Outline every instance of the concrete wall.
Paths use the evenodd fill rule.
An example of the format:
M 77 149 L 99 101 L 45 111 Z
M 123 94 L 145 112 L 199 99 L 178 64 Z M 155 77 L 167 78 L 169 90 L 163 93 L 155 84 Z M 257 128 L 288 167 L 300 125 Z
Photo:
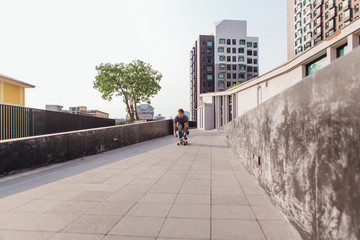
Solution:
M 92 129 L 31 137 L 12 140 L 6 140 L 0 141 L 0 176 L 6 175 L 26 169 L 30 169 L 70 160 L 111 150 L 133 144 L 165 136 L 173 133 L 172 128 L 172 120 L 162 120 L 153 122 L 118 126 Z
M 227 137 L 229 145 L 233 148 L 242 163 L 259 182 L 270 197 L 297 229 L 304 239 L 360 239 L 360 106 L 360 47 L 292 87 L 226 125 L 221 130 Z

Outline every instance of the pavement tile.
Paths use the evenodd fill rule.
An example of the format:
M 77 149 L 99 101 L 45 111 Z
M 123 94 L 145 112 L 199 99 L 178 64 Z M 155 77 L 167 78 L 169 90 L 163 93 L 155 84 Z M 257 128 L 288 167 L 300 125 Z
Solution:
M 55 233 L 39 232 L 19 231 L 0 230 L 0 239 L 3 240 L 47 240 Z
M 236 219 L 251 220 L 255 220 L 255 216 L 250 206 L 234 205 L 212 205 L 212 218 L 215 219 Z
M 211 201 L 213 205 L 249 205 L 249 203 L 247 199 L 244 194 L 237 195 L 213 194 L 211 198 Z
M 65 228 L 60 231 L 63 232 L 82 233 L 99 234 L 105 234 L 120 220 L 121 216 L 113 216 L 87 215 L 83 215 L 75 221 L 73 222 Z
M 137 237 L 121 236 L 112 236 L 108 235 L 102 240 L 154 240 L 157 238 L 141 237 Z
M 210 195 L 198 194 L 179 194 L 176 199 L 175 204 L 190 204 L 194 205 L 198 204 L 203 205 L 210 205 Z
M 52 193 L 42 197 L 41 199 L 58 200 L 68 200 L 74 198 L 74 197 L 79 195 L 84 192 L 82 191 L 56 191 Z
M 301 239 L 297 233 L 293 230 L 291 224 L 283 220 L 281 221 L 272 221 L 260 220 L 259 222 L 266 236 L 266 240 L 290 240 L 288 239 L 295 240 L 299 240 Z
M 3 212 L 11 210 L 19 207 L 22 206 L 27 203 L 31 201 L 32 200 L 19 199 L 3 198 L 4 199 L 0 199 L 0 212 Z
M 74 233 L 63 233 L 59 232 L 61 233 L 57 233 L 50 238 L 48 239 L 51 240 L 101 240 L 103 239 L 105 235 L 101 234 L 102 235 L 96 234 L 92 234 Z
M 113 192 L 95 191 L 86 191 L 76 196 L 71 199 L 73 201 L 102 201 L 112 194 Z
M 44 214 L 34 218 L 28 219 L 28 221 L 22 225 L 20 229 L 24 230 L 35 231 L 56 232 L 60 231 L 62 229 L 69 224 L 75 220 L 79 216 L 76 214 L 62 214 L 50 213 L 46 213 Z
M 87 211 L 86 214 L 97 215 L 117 215 L 121 216 L 124 215 L 134 206 L 135 202 L 121 202 L 115 201 L 113 202 L 109 201 L 105 201 L 96 204 Z
M 164 221 L 164 218 L 137 217 L 134 217 L 126 216 L 120 220 L 112 229 L 109 233 L 111 235 L 129 236 L 148 237 L 156 237 L 158 234 Z
M 54 213 L 65 213 L 82 214 L 84 213 L 96 205 L 96 202 L 78 201 L 65 201 L 48 210 L 47 212 Z
M 174 204 L 170 212 L 168 217 L 173 218 L 187 218 L 206 219 L 210 219 L 210 205 L 180 205 Z
M 159 236 L 161 238 L 175 238 L 186 239 L 190 238 L 199 239 L 210 239 L 210 219 L 183 219 L 167 218 L 162 229 L 161 230 Z
M 153 193 L 149 193 L 145 195 L 144 196 L 144 197 L 140 199 L 139 203 L 140 202 L 145 203 L 173 203 L 177 195 L 175 194 L 171 194 Z
M 180 191 L 180 194 L 210 194 L 210 187 L 208 186 L 183 186 Z
M 253 220 L 224 220 L 212 219 L 212 239 L 221 239 L 242 240 L 264 240 L 266 239 L 257 221 Z
M 272 205 L 271 201 L 263 194 L 258 194 L 260 195 L 247 195 L 247 198 L 250 204 L 250 205 L 255 206 L 253 205 L 258 205 L 262 206 L 267 205 Z
M 180 190 L 181 186 L 180 185 L 176 186 L 172 185 L 154 185 L 149 191 L 149 193 L 172 193 L 177 194 Z
M 58 200 L 32 200 L 32 201 L 25 204 L 17 208 L 13 209 L 13 211 L 30 212 L 42 212 L 42 213 L 46 212 L 55 207 L 63 203 L 64 203 L 64 201 Z
M 114 193 L 104 200 L 105 201 L 111 201 L 127 203 L 134 203 L 141 199 L 144 194 L 142 193 L 127 193 L 129 194 L 116 192 Z
M 272 205 L 268 205 L 264 206 L 252 206 L 254 212 L 257 219 L 260 220 L 283 220 L 284 218 L 283 216 L 277 208 Z
M 136 216 L 141 217 L 139 216 L 150 217 L 161 217 L 165 218 L 168 214 L 172 204 L 168 203 L 159 204 L 151 203 L 137 203 L 130 211 L 127 215 L 128 216 Z

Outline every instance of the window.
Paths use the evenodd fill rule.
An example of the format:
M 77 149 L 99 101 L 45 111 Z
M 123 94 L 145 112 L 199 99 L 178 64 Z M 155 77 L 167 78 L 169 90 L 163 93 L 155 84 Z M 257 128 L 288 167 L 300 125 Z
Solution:
M 253 70 L 253 72 L 257 73 L 258 71 L 258 67 L 254 67 Z
M 314 32 L 315 32 L 316 35 L 320 34 L 322 30 L 321 27 L 321 26 L 317 28 L 316 28 Z
M 257 51 L 254 51 L 253 54 L 255 56 L 257 56 Z
M 205 49 L 203 49 L 202 48 L 201 53 L 205 53 Z
M 330 21 L 326 23 L 326 29 L 330 28 L 331 29 L 333 27 L 334 19 L 330 20 Z
M 238 75 L 238 79 L 245 79 L 245 74 L 243 73 L 239 73 Z
M 311 42 L 309 42 L 305 44 L 304 49 L 305 50 L 306 50 L 311 47 Z
M 219 44 L 225 44 L 225 39 L 221 38 L 219 40 Z
M 350 16 L 350 9 L 349 9 L 345 11 L 344 14 L 344 18 L 346 18 Z
M 247 47 L 252 47 L 252 42 L 247 42 Z
M 321 17 L 318 17 L 314 22 L 315 26 L 316 25 L 320 24 L 321 20 Z
M 231 40 L 229 39 L 227 39 L 227 45 L 230 45 L 231 44 Z
M 227 70 L 231 70 L 231 65 L 229 63 L 227 66 Z
M 257 48 L 257 42 L 254 42 L 253 45 L 254 48 Z
M 254 77 L 250 74 L 247 75 L 247 80 L 250 80 Z
M 228 47 L 227 49 L 227 53 L 231 53 L 231 48 Z
M 202 46 L 205 46 L 205 41 L 202 41 Z
M 252 66 L 247 66 L 247 72 L 252 72 L 253 71 Z
M 231 73 L 227 73 L 227 79 L 231 79 Z
M 202 65 L 201 68 L 201 70 L 204 70 L 205 69 L 205 65 Z
M 219 66 L 220 70 L 225 70 L 225 64 L 220 64 Z
M 248 58 L 247 61 L 248 64 L 252 64 L 253 63 L 252 58 Z
M 244 48 L 238 48 L 238 53 L 244 53 Z
M 219 79 L 224 79 L 224 73 L 219 73 L 218 76 Z
M 205 74 L 201 74 L 201 77 L 202 79 L 205 78 Z
M 334 33 L 334 29 L 332 29 L 332 30 L 326 33 L 326 37 L 329 37 L 333 35 Z
M 231 82 L 227 82 L 227 87 L 229 88 L 231 86 Z
M 213 78 L 212 74 L 208 74 L 207 76 L 207 80 L 213 80 Z
M 213 69 L 212 66 L 207 66 L 207 70 L 208 72 L 212 72 Z
M 213 88 L 213 83 L 207 83 L 207 87 L 209 88 Z
M 218 50 L 219 53 L 223 53 L 224 51 L 224 47 L 219 47 Z
M 201 61 L 205 61 L 205 58 L 203 57 L 201 57 Z
M 258 60 L 256 59 L 254 59 L 254 64 L 257 64 L 258 62 Z
M 306 65 L 306 76 L 311 75 L 311 74 L 316 72 L 322 68 L 327 65 L 327 55 L 325 54 L 312 62 Z
M 232 76 L 233 79 L 236 79 L 237 78 L 237 74 L 235 73 L 233 73 Z
M 224 88 L 224 82 L 223 81 L 219 81 L 218 84 L 219 89 L 220 88 Z
M 232 53 L 236 53 L 236 48 L 232 48 Z
M 341 57 L 342 56 L 343 56 L 348 53 L 348 45 L 347 43 L 341 46 L 336 49 L 337 54 L 337 58 Z
M 321 12 L 321 8 L 320 8 L 316 9 L 316 11 L 314 12 L 314 16 L 316 16 L 320 14 Z
M 330 9 L 329 14 L 330 16 L 334 15 L 335 11 L 335 8 L 331 8 L 333 9 Z
M 246 40 L 244 39 L 240 39 L 239 44 L 241 45 L 245 45 L 246 44 Z
M 205 82 L 202 82 L 201 85 L 201 87 L 205 87 L 206 83 L 205 85 Z
M 213 41 L 207 41 L 207 46 L 210 47 L 213 45 L 212 42 Z
M 212 49 L 207 49 L 207 54 L 210 55 L 212 54 Z
M 236 45 L 236 39 L 232 39 L 232 45 Z
M 232 62 L 236 62 L 236 56 L 233 56 L 232 58 Z
M 339 21 L 342 21 L 342 13 L 340 13 L 339 16 Z
M 231 57 L 229 56 L 227 56 L 227 62 L 231 62 Z
M 239 70 L 241 71 L 245 71 L 246 70 L 246 66 L 241 64 L 240 66 L 239 64 Z
M 208 57 L 207 60 L 208 63 L 212 63 L 212 58 L 210 57 Z
M 346 0 L 342 2 L 342 7 L 345 8 L 348 6 L 348 0 Z
M 219 61 L 225 61 L 225 56 L 221 56 L 220 54 L 219 59 Z
M 236 70 L 237 69 L 237 65 L 232 65 L 232 70 Z
M 239 62 L 244 62 L 244 57 L 243 56 L 239 56 L 238 59 Z
M 252 50 L 247 50 L 247 54 L 248 56 L 252 56 Z

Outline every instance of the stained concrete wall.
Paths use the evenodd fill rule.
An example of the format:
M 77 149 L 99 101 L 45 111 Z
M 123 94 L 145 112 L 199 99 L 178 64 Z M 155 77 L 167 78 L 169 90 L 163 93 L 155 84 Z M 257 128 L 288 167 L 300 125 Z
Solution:
M 30 169 L 52 164 L 66 161 L 107 151 L 133 144 L 165 136 L 173 133 L 173 129 L 172 120 L 161 120 L 152 122 L 126 125 L 83 130 L 56 134 L 52 134 L 18 139 L 0 141 L 0 176 L 6 175 L 26 169 Z
M 228 143 L 235 151 L 239 159 L 248 170 L 258 181 L 273 201 L 282 211 L 297 229 L 304 239 L 360 239 L 360 84 L 360 47 L 319 71 L 232 122 L 223 127 L 221 131 L 227 136 Z

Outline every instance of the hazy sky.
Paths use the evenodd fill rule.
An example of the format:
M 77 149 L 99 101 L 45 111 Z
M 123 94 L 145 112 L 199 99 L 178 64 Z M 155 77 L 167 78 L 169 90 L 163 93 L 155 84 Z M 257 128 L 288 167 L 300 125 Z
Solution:
M 119 97 L 110 101 L 103 100 L 100 93 L 92 87 L 96 74 L 95 66 L 101 63 L 127 63 L 135 59 L 139 59 L 149 63 L 164 75 L 161 84 L 162 88 L 158 95 L 153 98 L 152 103 L 156 114 L 160 113 L 167 117 L 175 115 L 178 108 L 189 111 L 189 57 L 190 51 L 199 34 L 211 34 L 214 23 L 223 19 L 240 20 L 247 20 L 248 36 L 259 37 L 259 67 L 261 75 L 286 61 L 286 0 L 112 0 L 74 0 L 70 1 L 36 0 L 0 0 L 0 73 L 34 85 L 36 89 L 26 89 L 26 106 L 36 108 L 44 109 L 46 104 L 62 105 L 66 109 L 72 106 L 86 106 L 90 109 L 96 109 L 110 113 L 110 117 L 117 118 L 126 116 L 125 105 Z

